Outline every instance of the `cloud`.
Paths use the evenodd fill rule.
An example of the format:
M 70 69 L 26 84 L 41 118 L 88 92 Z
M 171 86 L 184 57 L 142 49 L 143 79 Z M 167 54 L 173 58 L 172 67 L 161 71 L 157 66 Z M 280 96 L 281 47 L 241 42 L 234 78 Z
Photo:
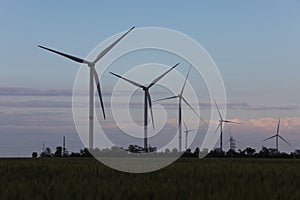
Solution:
M 44 89 L 38 89 L 26 88 L 8 87 L 1 87 L 0 90 L 0 95 L 7 95 L 26 96 L 71 96 L 72 94 L 72 90 L 68 89 L 62 90 Z
M 25 101 L 14 102 L 12 101 L 0 102 L 0 106 L 6 107 L 23 108 L 37 108 L 41 107 L 50 108 L 68 108 L 72 107 L 71 101 L 59 101 L 41 100 L 27 100 Z
M 36 89 L 32 88 L 12 87 L 0 87 L 0 95 L 17 96 L 72 96 L 73 94 L 73 90 L 71 89 Z M 76 95 L 81 95 L 88 96 L 89 89 L 85 90 L 78 90 L 76 91 Z M 102 91 L 102 95 L 105 96 L 111 96 L 111 92 L 107 91 Z
M 295 110 L 299 109 L 299 106 L 297 105 L 278 106 L 271 106 L 273 105 L 268 106 L 252 105 L 250 105 L 246 103 L 228 103 L 227 106 L 228 109 L 232 109 L 235 110 L 239 109 L 244 110 L 261 111 L 265 111 L 280 110 Z
M 233 119 L 231 120 L 239 122 L 243 124 L 242 126 L 246 126 L 249 128 L 259 128 L 263 129 L 267 131 L 271 131 L 275 132 L 277 128 L 278 120 L 278 118 L 266 117 L 265 118 L 261 118 L 243 119 L 238 119 L 240 118 Z M 300 131 L 300 118 L 294 117 L 289 117 L 287 118 L 281 118 L 280 125 L 280 130 L 282 130 L 284 132 L 298 132 L 299 129 Z
M 65 96 L 72 94 L 71 90 L 41 90 L 18 88 L 0 88 L 0 95 L 15 95 L 7 97 L 1 99 L 0 104 L 1 109 L 0 116 L 0 125 L 2 132 L 9 133 L 43 133 L 50 133 L 76 132 L 73 120 L 71 106 L 71 96 Z M 275 134 L 278 118 L 269 117 L 248 119 L 244 118 L 230 119 L 244 124 L 232 126 L 233 133 L 243 141 L 261 141 L 265 138 Z M 153 103 L 154 118 L 158 120 L 156 109 L 160 110 L 162 105 L 167 110 L 169 109 L 164 131 L 172 133 L 177 130 L 178 122 L 177 115 L 178 99 L 168 101 L 160 102 L 161 106 Z M 245 110 L 261 112 L 265 111 L 282 110 L 290 111 L 291 110 L 299 110 L 299 106 L 295 105 L 274 106 L 272 105 L 252 105 L 245 103 L 227 103 L 227 110 Z M 299 141 L 298 131 L 300 130 L 300 118 L 295 117 L 281 118 L 281 134 L 287 137 L 292 144 L 295 141 Z M 129 108 L 136 120 L 142 122 L 142 118 L 143 98 L 138 97 L 138 99 L 133 98 L 130 104 Z M 198 119 L 194 116 L 190 118 L 185 116 L 185 121 L 188 127 L 192 128 L 196 128 L 195 120 Z M 113 131 L 119 130 L 114 122 L 107 123 L 102 121 L 103 128 Z M 209 110 L 212 108 L 210 102 L 199 102 L 200 111 L 203 109 Z M 117 107 L 125 108 L 128 105 L 120 99 Z M 132 124 L 121 124 L 121 126 L 131 128 Z M 106 107 L 112 106 L 107 99 Z M 99 102 L 95 99 L 96 106 L 99 108 Z M 111 114 L 111 109 L 107 109 L 108 115 Z M 183 109 L 188 109 L 185 105 Z M 96 109 L 96 112 L 100 111 L 100 109 Z M 191 106 L 196 107 L 195 103 Z M 60 95 L 62 97 L 55 97 Z M 28 95 L 30 97 L 24 97 Z
M 267 105 L 269 106 L 263 105 L 252 105 L 245 103 L 227 103 L 226 105 L 227 109 L 232 110 L 240 110 L 259 111 L 265 111 L 284 110 L 288 111 L 293 110 L 299 110 L 300 108 L 298 105 L 287 105 L 281 106 Z M 172 109 L 177 108 L 177 102 L 169 102 L 165 101 L 164 102 L 160 102 L 158 103 L 162 105 L 166 108 L 168 108 Z M 215 106 L 209 103 L 198 103 L 200 110 L 203 109 L 211 109 L 212 105 L 213 107 Z M 194 107 L 198 104 L 192 103 L 189 103 Z M 219 108 L 221 108 L 224 106 L 222 105 L 218 105 Z
M 72 96 L 72 90 L 70 89 L 59 90 L 49 89 L 38 89 L 28 88 L 6 87 L 0 87 L 0 95 L 19 96 Z M 240 103 L 226 103 L 227 109 L 236 110 L 264 111 L 280 110 L 284 110 L 288 111 L 293 110 L 299 110 L 300 108 L 298 105 L 284 105 L 280 106 L 268 105 L 251 105 L 247 103 L 242 102 Z M 24 105 L 18 105 L 17 103 L 9 102 L 2 102 L 0 106 L 10 106 L 24 107 L 28 106 L 43 107 L 69 107 L 70 105 L 65 102 L 51 101 L 53 102 L 41 101 L 29 101 L 22 103 Z M 163 105 L 167 109 L 177 109 L 177 103 L 176 99 L 172 100 L 159 102 L 155 102 L 154 105 L 159 104 Z M 200 109 L 211 109 L 211 102 L 199 102 L 198 105 Z M 131 102 L 131 106 L 138 107 L 143 106 L 143 101 L 138 101 L 136 102 Z M 120 96 L 127 96 L 129 91 L 121 91 L 117 93 Z M 111 97 L 111 92 L 104 92 L 103 95 Z M 153 93 L 152 95 L 160 95 L 164 93 L 158 91 Z M 78 94 L 87 95 L 87 91 L 83 91 L 82 93 L 75 93 Z M 194 102 L 190 102 L 194 107 L 198 104 Z M 143 95 L 141 92 L 135 95 Z M 219 107 L 223 107 L 220 104 Z
M 67 112 L 59 113 L 58 110 L 48 111 L 31 111 L 27 110 L 29 111 L 12 112 L 2 113 L 0 116 L 0 126 L 1 128 L 6 127 L 6 128 L 11 127 L 9 128 L 18 127 L 20 128 L 25 127 L 55 127 L 70 126 L 74 126 L 74 124 L 71 112 Z

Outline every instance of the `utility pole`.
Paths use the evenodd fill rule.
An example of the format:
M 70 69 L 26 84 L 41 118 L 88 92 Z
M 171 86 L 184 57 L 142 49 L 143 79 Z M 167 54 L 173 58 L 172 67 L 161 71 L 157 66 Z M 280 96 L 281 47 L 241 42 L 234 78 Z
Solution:
M 65 136 L 63 136 L 63 156 L 66 156 L 66 152 L 65 143 Z

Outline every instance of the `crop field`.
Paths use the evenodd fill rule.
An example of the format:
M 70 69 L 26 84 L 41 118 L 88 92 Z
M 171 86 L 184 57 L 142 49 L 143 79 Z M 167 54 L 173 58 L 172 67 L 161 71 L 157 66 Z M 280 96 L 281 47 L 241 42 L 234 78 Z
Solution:
M 180 159 L 171 165 L 165 168 L 155 172 L 140 174 L 133 174 L 121 172 L 111 169 L 92 158 L 40 158 L 36 159 L 24 158 L 0 158 L 0 199 L 300 199 L 300 160 L 294 159 L 198 159 L 190 158 Z

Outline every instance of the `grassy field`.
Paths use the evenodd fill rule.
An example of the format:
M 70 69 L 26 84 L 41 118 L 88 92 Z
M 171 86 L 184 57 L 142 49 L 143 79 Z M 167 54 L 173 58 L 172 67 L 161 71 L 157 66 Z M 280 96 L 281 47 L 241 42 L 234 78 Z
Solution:
M 101 164 L 97 160 L 90 158 L 59 158 L 37 159 L 24 159 L 2 158 L 0 161 L 0 199 L 300 199 L 300 160 L 254 159 L 181 159 L 169 166 L 161 170 L 155 172 L 143 174 L 135 174 L 123 173 L 109 168 Z

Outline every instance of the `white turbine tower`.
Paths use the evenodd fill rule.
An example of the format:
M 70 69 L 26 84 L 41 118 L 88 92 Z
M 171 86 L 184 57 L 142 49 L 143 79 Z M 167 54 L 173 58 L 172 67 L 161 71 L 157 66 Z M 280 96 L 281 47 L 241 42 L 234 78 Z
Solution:
M 39 45 L 37 46 L 39 47 L 52 52 L 60 55 L 70 59 L 76 62 L 86 64 L 90 68 L 89 85 L 89 149 L 93 149 L 93 137 L 94 109 L 94 88 L 93 79 L 94 79 L 96 84 L 99 97 L 103 115 L 104 119 L 106 118 L 105 113 L 103 101 L 101 91 L 99 79 L 98 75 L 95 68 L 96 63 L 106 54 L 121 40 L 131 31 L 136 27 L 133 27 L 130 29 L 114 42 L 111 44 L 101 52 L 99 54 L 94 61 L 89 61 L 70 55 Z
M 229 120 L 223 119 L 223 118 L 221 114 L 217 104 L 214 98 L 213 99 L 213 100 L 217 109 L 220 119 L 219 120 L 219 124 L 215 132 L 216 133 L 220 127 L 220 149 L 222 152 L 223 148 L 223 124 L 226 123 L 240 124 L 240 123 Z
M 187 105 L 190 107 L 190 108 L 198 117 L 204 124 L 207 124 L 203 118 L 197 113 L 183 96 L 184 89 L 191 69 L 191 67 L 190 67 L 185 80 L 182 88 L 180 94 L 178 94 L 178 95 L 165 98 L 159 99 L 153 102 L 156 102 L 171 99 L 178 98 L 178 124 L 179 136 L 178 134 L 179 140 L 179 147 L 178 149 L 180 153 L 182 150 L 182 101 Z
M 262 141 L 266 141 L 275 137 L 276 137 L 276 151 L 279 152 L 278 145 L 278 138 L 282 139 L 282 140 L 290 146 L 291 146 L 291 144 L 285 140 L 282 136 L 279 135 L 280 121 L 280 117 L 278 123 L 277 127 L 276 134 Z
M 148 116 L 148 106 L 149 104 L 151 118 L 153 127 L 154 129 L 154 124 L 152 108 L 152 102 L 151 97 L 149 91 L 150 88 L 154 85 L 162 78 L 168 73 L 180 64 L 178 63 L 175 65 L 157 78 L 152 81 L 148 86 L 144 85 L 142 85 L 133 81 L 123 77 L 117 74 L 110 72 L 113 75 L 130 83 L 135 86 L 141 88 L 143 91 L 144 89 L 144 151 L 147 152 L 148 152 L 147 135 Z
M 188 138 L 188 134 L 193 131 L 196 131 L 196 129 L 188 129 L 186 124 L 183 119 L 183 123 L 185 128 L 184 133 L 185 131 L 185 150 L 187 150 L 187 144 Z

